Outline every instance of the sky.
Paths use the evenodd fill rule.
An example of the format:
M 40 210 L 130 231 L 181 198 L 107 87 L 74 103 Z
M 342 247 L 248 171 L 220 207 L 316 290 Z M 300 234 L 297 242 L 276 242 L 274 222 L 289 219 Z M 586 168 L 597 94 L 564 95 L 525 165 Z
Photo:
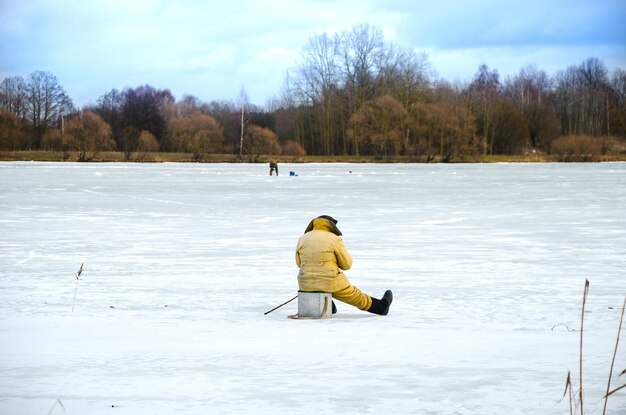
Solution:
M 471 80 L 481 63 L 497 70 L 503 79 L 516 74 L 526 65 L 534 65 L 551 75 L 590 57 L 597 57 L 611 70 L 626 67 L 626 0 L 527 0 L 523 1 L 489 0 L 462 1 L 358 0 L 84 0 L 0 0 L 0 79 L 18 75 L 26 77 L 37 69 L 53 73 L 77 106 L 82 106 L 97 102 L 98 97 L 111 90 L 148 84 L 160 89 L 169 89 L 178 100 L 188 93 L 202 100 L 236 100 L 243 88 L 252 103 L 262 106 L 280 95 L 287 71 L 298 65 L 305 45 L 313 35 L 339 33 L 363 22 L 382 29 L 385 41 L 426 54 L 437 76 L 451 82 Z

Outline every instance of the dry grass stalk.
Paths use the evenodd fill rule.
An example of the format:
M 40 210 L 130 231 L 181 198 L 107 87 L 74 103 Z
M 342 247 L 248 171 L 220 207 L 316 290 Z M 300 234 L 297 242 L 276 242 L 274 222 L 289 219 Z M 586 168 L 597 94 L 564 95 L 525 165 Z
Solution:
M 579 392 L 580 410 L 580 414 L 584 415 L 583 404 L 583 342 L 584 322 L 584 318 L 586 299 L 588 294 L 589 288 L 589 280 L 585 279 L 585 283 L 582 308 L 581 317 L 580 339 L 579 372 Z
M 78 271 L 75 276 L 76 278 L 76 284 L 74 297 L 72 307 L 72 313 L 74 310 L 74 308 L 77 290 L 80 279 L 80 275 L 82 274 L 83 268 L 84 263 L 81 263 L 81 265 Z
M 565 388 L 564 393 L 562 398 L 564 398 L 568 392 L 569 390 L 569 399 L 570 415 L 573 415 L 573 403 L 572 388 L 571 377 L 571 373 L 572 372 L 568 371 Z
M 48 413 L 48 415 L 51 415 L 54 409 L 56 408 L 57 404 L 62 408 L 64 413 L 66 413 L 65 407 L 60 399 L 57 399 Z
M 579 382 L 580 382 L 577 394 L 578 402 L 576 402 L 576 397 L 573 397 L 571 372 L 568 371 L 565 388 L 562 398 L 563 399 L 569 391 L 570 409 L 570 415 L 573 415 L 573 407 L 577 408 L 575 404 L 579 404 L 580 410 L 580 414 L 584 415 L 583 394 L 583 344 L 584 322 L 585 305 L 589 290 L 589 281 L 586 279 L 585 284 L 581 316 L 580 340 L 579 372 L 580 370 Z M 614 364 L 619 344 L 620 337 L 626 305 L 626 297 L 625 297 L 620 319 L 614 352 L 613 354 L 607 387 L 607 391 L 604 397 L 604 408 L 602 414 L 606 415 L 608 397 L 621 390 L 626 388 L 626 383 L 612 390 L 611 389 L 611 379 L 613 375 Z M 620 377 L 626 373 L 626 368 L 618 376 Z
M 626 297 L 625 295 L 624 303 L 622 308 L 619 326 L 616 341 L 615 347 L 612 359 L 608 381 L 607 386 L 607 393 L 606 391 L 603 413 L 605 415 L 608 401 L 608 397 L 619 390 L 626 387 L 626 384 L 623 385 L 617 388 L 612 391 L 610 390 L 611 380 L 612 375 L 616 356 L 618 348 L 619 340 L 622 327 L 623 319 L 624 315 L 624 311 L 626 307 Z M 626 373 L 626 369 L 621 372 L 619 376 L 621 376 Z

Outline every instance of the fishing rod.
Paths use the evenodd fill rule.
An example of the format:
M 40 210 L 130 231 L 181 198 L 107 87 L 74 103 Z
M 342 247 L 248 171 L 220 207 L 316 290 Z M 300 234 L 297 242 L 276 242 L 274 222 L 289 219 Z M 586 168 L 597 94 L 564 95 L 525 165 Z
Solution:
M 287 301 L 272 309 L 264 313 L 264 315 L 266 315 L 285 305 L 294 300 L 299 296 L 297 294 L 296 296 Z

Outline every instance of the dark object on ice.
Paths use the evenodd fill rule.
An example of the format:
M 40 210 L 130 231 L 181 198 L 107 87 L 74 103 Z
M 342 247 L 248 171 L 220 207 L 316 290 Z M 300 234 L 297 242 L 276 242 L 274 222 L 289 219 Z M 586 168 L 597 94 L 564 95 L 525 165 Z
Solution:
M 337 309 L 335 304 L 333 300 L 332 303 L 332 314 L 336 314 L 337 313 Z
M 290 171 L 289 174 L 289 176 L 297 176 L 297 173 L 296 175 L 295 171 Z
M 367 311 L 375 314 L 382 315 L 387 315 L 391 304 L 393 301 L 393 295 L 391 290 L 387 290 L 383 296 L 380 300 L 372 297 L 372 304 Z
M 278 175 L 278 163 L 274 161 L 273 161 L 269 163 L 270 171 L 269 173 L 271 177 L 272 175 L 272 174 L 275 170 L 277 177 Z

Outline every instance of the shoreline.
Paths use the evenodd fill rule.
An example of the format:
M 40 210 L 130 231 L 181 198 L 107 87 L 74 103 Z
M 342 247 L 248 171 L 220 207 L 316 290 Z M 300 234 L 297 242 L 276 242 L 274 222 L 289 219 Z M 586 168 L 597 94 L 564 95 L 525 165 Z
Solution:
M 424 157 L 410 156 L 385 156 L 381 157 L 369 156 L 288 156 L 248 155 L 240 157 L 232 154 L 206 154 L 199 160 L 195 160 L 192 153 L 132 153 L 129 159 L 123 152 L 100 152 L 88 155 L 87 160 L 81 161 L 79 152 L 31 151 L 2 151 L 0 155 L 0 161 L 29 161 L 52 162 L 81 162 L 102 163 L 113 162 L 146 163 L 178 162 L 187 163 L 269 163 L 270 159 L 281 163 L 414 163 L 429 164 L 445 163 L 438 159 L 428 160 Z M 626 154 L 598 155 L 576 155 L 568 156 L 537 154 L 531 155 L 492 155 L 458 156 L 448 163 L 452 164 L 459 163 L 542 163 L 565 162 L 626 162 Z

